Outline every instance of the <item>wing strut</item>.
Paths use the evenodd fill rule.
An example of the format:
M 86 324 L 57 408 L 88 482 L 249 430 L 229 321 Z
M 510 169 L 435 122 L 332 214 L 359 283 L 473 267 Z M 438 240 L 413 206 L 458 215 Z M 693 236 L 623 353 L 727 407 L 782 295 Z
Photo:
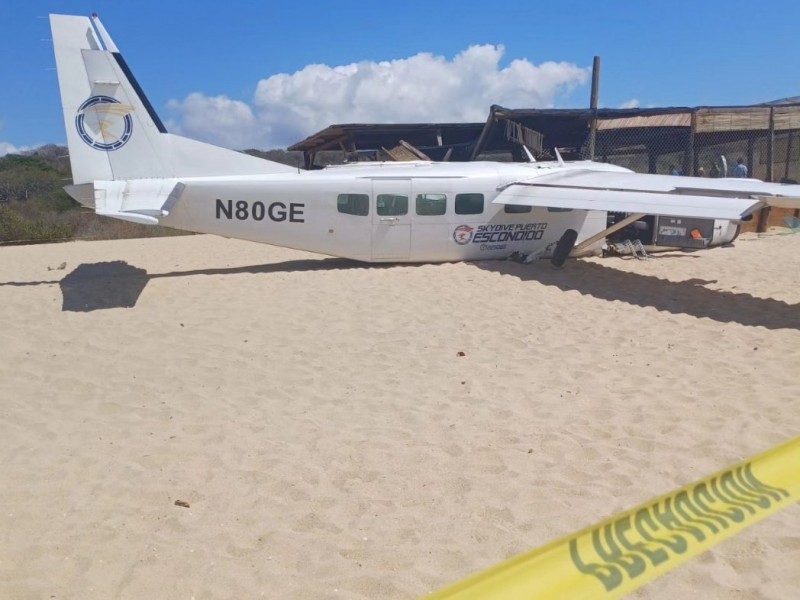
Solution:
M 601 239 L 608 237 L 609 235 L 646 216 L 646 213 L 634 213 L 622 220 L 583 241 L 574 248 L 572 252 L 578 252 L 590 246 Z

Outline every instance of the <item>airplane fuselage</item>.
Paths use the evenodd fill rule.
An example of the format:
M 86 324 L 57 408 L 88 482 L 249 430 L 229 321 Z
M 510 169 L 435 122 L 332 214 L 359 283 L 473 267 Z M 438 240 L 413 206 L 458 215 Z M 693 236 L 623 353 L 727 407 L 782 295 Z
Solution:
M 491 201 L 511 182 L 532 179 L 556 170 L 592 168 L 613 171 L 627 171 L 617 166 L 594 163 L 415 163 L 350 164 L 321 170 L 245 177 L 190 178 L 181 180 L 186 187 L 173 210 L 159 222 L 166 226 L 277 245 L 369 262 L 408 262 L 504 259 L 515 252 L 547 258 L 566 229 L 578 230 L 578 243 L 607 228 L 607 212 L 495 204 Z M 722 221 L 714 229 L 722 234 L 712 243 L 720 243 L 735 231 Z M 598 251 L 603 239 L 581 251 L 587 255 Z
M 320 170 L 247 177 L 180 179 L 186 187 L 173 210 L 159 221 L 165 226 L 283 246 L 370 262 L 410 262 L 471 260 L 504 258 L 515 252 L 547 256 L 566 228 L 577 229 L 580 240 L 606 228 L 606 212 L 492 204 L 503 185 L 563 167 L 547 163 L 524 164 L 492 163 L 419 163 L 352 164 Z

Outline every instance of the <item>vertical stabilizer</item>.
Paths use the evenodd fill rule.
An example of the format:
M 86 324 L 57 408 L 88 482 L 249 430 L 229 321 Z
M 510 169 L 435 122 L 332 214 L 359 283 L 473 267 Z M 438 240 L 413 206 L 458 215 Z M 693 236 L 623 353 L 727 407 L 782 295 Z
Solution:
M 77 126 L 77 116 L 83 113 L 82 104 L 93 96 L 92 86 L 87 77 L 83 55 L 84 51 L 95 52 L 101 50 L 101 44 L 88 18 L 57 15 L 50 15 L 62 106 L 74 183 L 85 183 L 96 179 L 107 180 L 114 179 L 107 153 L 97 151 L 97 148 L 85 142 Z M 96 117 L 89 123 L 84 123 L 84 130 L 87 126 L 94 127 L 98 140 L 102 141 Z
M 175 177 L 265 174 L 294 171 L 290 167 L 167 133 L 166 129 L 142 90 L 112 39 L 97 17 L 92 18 L 61 15 L 50 15 L 60 90 L 74 183 L 79 184 L 99 180 L 119 180 Z

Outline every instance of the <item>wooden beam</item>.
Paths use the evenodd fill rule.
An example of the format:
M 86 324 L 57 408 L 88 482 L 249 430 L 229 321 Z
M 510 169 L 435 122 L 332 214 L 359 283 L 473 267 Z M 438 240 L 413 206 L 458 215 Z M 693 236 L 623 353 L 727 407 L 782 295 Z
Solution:
M 318 151 L 328 150 L 342 144 L 343 142 L 347 140 L 347 135 L 341 135 L 315 147 L 313 152 L 320 152 Z
M 380 150 L 391 160 L 393 161 L 397 161 L 397 160 L 390 150 L 382 146 L 381 146 Z
M 422 160 L 431 161 L 431 158 L 411 144 L 403 140 L 399 140 L 399 145 L 403 147 L 411 153 L 418 158 Z

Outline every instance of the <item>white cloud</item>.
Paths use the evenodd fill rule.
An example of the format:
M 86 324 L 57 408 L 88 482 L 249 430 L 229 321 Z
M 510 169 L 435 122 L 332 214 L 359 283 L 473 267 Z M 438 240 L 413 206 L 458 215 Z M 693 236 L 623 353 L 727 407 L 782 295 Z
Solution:
M 633 98 L 623 103 L 619 107 L 623 109 L 632 108 L 639 108 L 640 104 L 640 102 L 637 98 Z
M 568 93 L 588 80 L 589 70 L 569 63 L 548 62 L 536 65 L 525 59 L 514 60 L 504 68 L 499 65 L 505 51 L 504 46 L 476 45 L 464 50 L 451 60 L 427 53 L 421 53 L 405 59 L 377 62 L 368 61 L 333 67 L 322 64 L 310 65 L 293 74 L 278 74 L 259 81 L 251 104 L 223 96 L 210 97 L 198 92 L 182 100 L 171 100 L 168 105 L 173 117 L 167 124 L 171 131 L 234 148 L 256 147 L 263 148 L 284 147 L 334 123 L 449 122 L 479 122 L 485 120 L 491 103 L 516 108 L 553 107 L 559 95 Z
M 4 156 L 7 154 L 16 154 L 23 151 L 28 148 L 19 148 L 7 142 L 0 141 L 0 157 Z
M 175 133 L 181 133 L 200 140 L 209 141 L 228 147 L 242 148 L 254 145 L 250 142 L 260 139 L 256 130 L 256 119 L 250 107 L 243 102 L 223 96 L 208 97 L 200 93 L 192 93 L 182 101 L 170 100 L 167 108 L 180 116 L 179 121 L 171 120 L 168 124 L 169 130 Z

